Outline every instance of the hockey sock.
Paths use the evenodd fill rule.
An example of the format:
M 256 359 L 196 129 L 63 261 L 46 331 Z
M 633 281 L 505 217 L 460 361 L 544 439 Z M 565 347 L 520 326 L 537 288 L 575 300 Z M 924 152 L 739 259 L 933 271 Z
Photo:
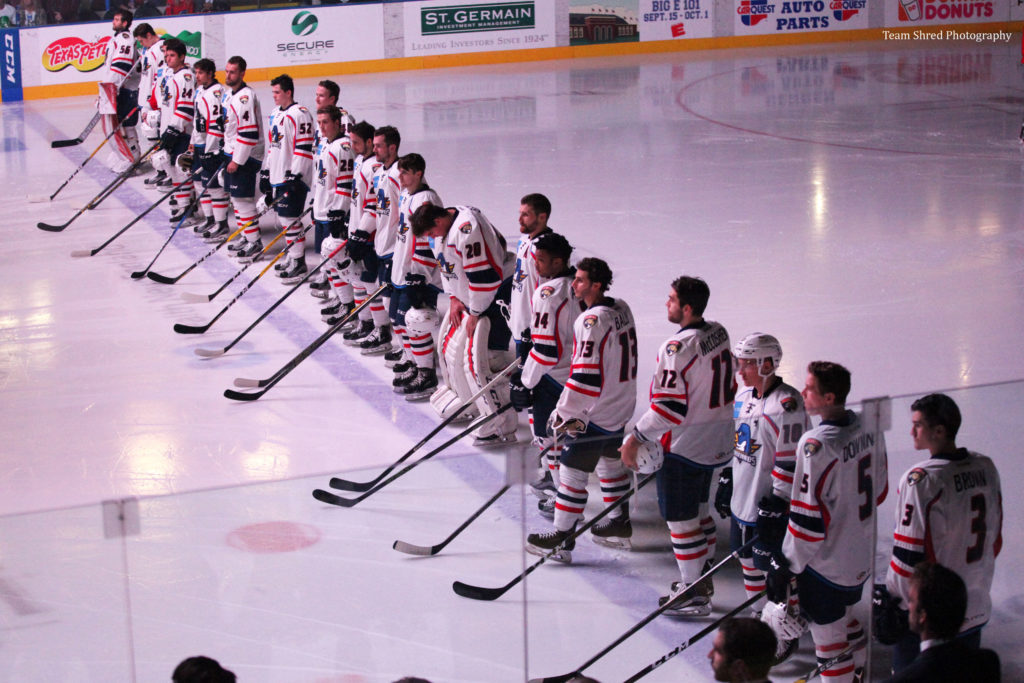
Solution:
M 704 562 L 708 552 L 706 538 L 697 518 L 688 520 L 667 522 L 676 559 L 684 584 L 689 585 L 698 579 L 701 575 Z
M 554 524 L 556 530 L 567 531 L 582 517 L 588 498 L 587 485 L 590 473 L 566 466 L 561 469 L 561 479 L 555 501 Z
M 386 301 L 381 297 L 379 297 L 370 303 L 370 313 L 375 327 L 379 328 L 389 326 L 390 320 L 387 311 Z
M 710 560 L 713 562 L 716 551 L 717 541 L 717 528 L 714 520 L 708 513 L 708 507 L 706 503 L 699 508 L 700 514 L 700 524 L 706 540 L 708 550 L 708 554 L 705 560 Z
M 434 361 L 435 349 L 433 335 L 429 333 L 419 334 L 420 335 L 412 334 L 408 335 L 409 350 L 417 367 L 426 368 L 432 368 L 436 365 Z
M 622 463 L 621 458 L 601 457 L 596 466 L 596 474 L 598 475 L 605 505 L 607 506 L 619 500 L 625 493 L 629 491 L 631 482 L 628 470 Z M 608 516 L 612 519 L 617 519 L 624 516 L 628 519 L 628 508 L 625 504 L 618 507 Z
M 167 171 L 172 181 L 174 190 L 173 199 L 181 209 L 185 209 L 191 201 L 193 194 L 192 187 L 187 173 L 179 168 L 176 164 L 172 163 Z
M 260 239 L 260 230 L 256 217 L 257 213 L 255 200 L 252 198 L 237 198 L 232 198 L 237 228 L 242 228 L 244 225 L 243 234 L 248 242 L 254 242 Z
M 831 623 L 823 625 L 811 623 L 810 630 L 815 646 L 815 652 L 819 665 L 841 654 L 848 648 L 847 633 L 848 618 L 841 618 Z M 855 665 L 851 655 L 847 655 L 821 673 L 822 680 L 831 683 L 853 683 L 855 670 Z
M 847 636 L 848 646 L 852 646 L 859 641 L 865 638 L 865 634 L 861 625 L 857 619 L 850 617 L 847 623 Z M 861 668 L 866 665 L 867 655 L 866 649 L 861 648 L 852 653 L 852 656 L 855 668 Z
M 754 566 L 752 558 L 741 558 L 740 561 L 743 575 L 744 587 L 746 592 L 747 598 L 752 598 L 765 589 L 765 574 Z M 753 609 L 759 611 L 763 608 L 766 600 L 763 596 L 752 605 Z
M 287 230 L 285 234 L 287 254 L 289 259 L 296 261 L 304 260 L 305 244 L 305 238 L 302 223 L 295 217 L 286 217 L 278 215 L 278 225 L 281 230 Z
M 226 191 L 221 187 L 215 188 L 208 188 L 208 195 L 211 201 L 212 214 L 215 220 L 219 223 L 227 220 L 228 208 L 229 203 Z
M 560 480 L 560 456 L 562 451 L 562 447 L 556 444 L 546 455 L 548 471 L 550 472 L 552 480 L 555 486 L 559 486 Z
M 352 283 L 353 290 L 354 302 L 357 307 L 362 305 L 366 300 L 368 295 L 366 290 L 362 283 Z M 373 306 L 371 305 L 361 309 L 358 315 L 359 321 L 367 321 L 372 319 L 372 315 L 369 309 Z

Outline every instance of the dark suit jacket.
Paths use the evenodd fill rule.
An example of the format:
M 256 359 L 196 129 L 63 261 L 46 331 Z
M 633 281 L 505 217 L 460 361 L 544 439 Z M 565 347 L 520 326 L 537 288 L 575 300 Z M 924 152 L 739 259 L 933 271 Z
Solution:
M 994 651 L 986 649 L 971 649 L 956 641 L 952 641 L 925 650 L 906 668 L 888 680 L 888 683 L 999 683 L 1001 679 L 999 657 Z

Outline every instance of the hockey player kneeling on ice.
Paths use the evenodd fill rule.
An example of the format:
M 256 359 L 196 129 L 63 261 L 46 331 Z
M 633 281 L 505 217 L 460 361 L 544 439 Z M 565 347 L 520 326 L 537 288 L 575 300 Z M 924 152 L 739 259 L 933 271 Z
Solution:
M 597 471 L 605 506 L 616 502 L 630 488 L 630 475 L 618 455 L 626 423 L 633 414 L 636 402 L 637 338 L 633 316 L 626 302 L 606 296 L 612 281 L 612 272 L 605 262 L 596 258 L 584 258 L 578 264 L 572 284 L 573 294 L 587 306 L 574 322 L 574 338 L 570 374 L 548 421 L 550 435 L 558 442 L 565 442 L 560 457 L 558 490 L 555 499 L 553 532 L 528 534 L 526 550 L 541 556 L 562 546 L 553 559 L 570 563 L 574 542 L 572 536 L 586 506 L 589 474 Z M 632 531 L 627 507 L 621 505 L 603 521 L 595 525 L 591 532 L 595 542 L 617 548 L 630 548 Z
M 675 616 L 705 616 L 710 614 L 713 585 L 710 577 L 697 582 L 708 566 L 712 565 L 716 542 L 716 526 L 709 513 L 710 484 L 715 469 L 727 463 L 733 452 L 733 402 L 737 386 L 733 371 L 729 334 L 719 323 L 704 320 L 703 314 L 710 297 L 709 287 L 701 278 L 682 276 L 672 282 L 666 304 L 668 321 L 681 328 L 660 346 L 651 387 L 650 407 L 641 416 L 621 449 L 623 462 L 635 468 L 637 451 L 642 442 L 661 440 L 666 449 L 665 463 L 657 474 L 659 509 L 667 523 L 682 581 L 671 586 L 671 595 L 662 597 L 659 602 L 663 606 L 684 586 L 689 599 L 681 599 L 664 613 Z
M 433 250 L 440 266 L 444 290 L 449 296 L 448 329 L 442 328 L 442 341 L 448 385 L 463 404 L 490 383 L 499 372 L 510 365 L 514 357 L 509 348 L 511 333 L 500 309 L 509 301 L 514 256 L 507 251 L 504 239 L 478 208 L 463 206 L 445 208 L 425 203 L 412 214 L 411 221 L 414 236 L 434 238 Z M 506 411 L 482 425 L 474 433 L 476 447 L 515 443 L 518 422 L 514 411 Z M 477 407 L 482 414 L 493 414 L 510 402 L 507 382 L 497 382 L 477 399 Z

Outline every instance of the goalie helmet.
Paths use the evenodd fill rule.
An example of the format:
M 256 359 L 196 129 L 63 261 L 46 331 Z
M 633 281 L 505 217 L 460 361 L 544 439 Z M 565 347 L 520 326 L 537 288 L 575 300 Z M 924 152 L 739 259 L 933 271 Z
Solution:
M 781 363 L 782 351 L 780 343 L 774 336 L 762 333 L 756 332 L 748 335 L 735 344 L 732 354 L 738 359 L 749 359 L 757 362 L 759 376 L 766 377 L 775 373 Z M 764 373 L 763 362 L 769 358 L 772 362 L 772 368 L 768 373 Z
M 422 308 L 410 308 L 405 315 L 405 327 L 408 332 L 417 335 L 433 334 L 440 328 L 440 318 L 436 310 L 428 307 Z
M 641 474 L 649 475 L 655 473 L 662 467 L 664 460 L 664 450 L 660 440 L 640 441 L 637 456 L 637 471 Z
M 191 153 L 186 152 L 178 155 L 175 161 L 176 164 L 180 170 L 187 173 L 192 170 L 194 159 Z
M 781 646 L 786 641 L 799 639 L 807 628 L 807 620 L 798 614 L 794 614 L 788 609 L 786 604 L 767 601 L 761 615 L 761 620 L 772 628 Z

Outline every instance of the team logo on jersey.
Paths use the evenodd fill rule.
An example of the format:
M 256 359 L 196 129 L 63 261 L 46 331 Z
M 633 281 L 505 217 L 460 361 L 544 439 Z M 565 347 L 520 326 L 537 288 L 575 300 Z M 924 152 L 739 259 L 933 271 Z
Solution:
M 812 456 L 821 450 L 822 444 L 818 441 L 814 439 L 807 439 L 804 445 L 804 452 L 805 456 Z
M 269 134 L 269 140 L 272 145 L 280 145 L 283 135 L 279 130 L 276 124 L 271 127 Z
M 737 453 L 743 454 L 748 456 L 752 456 L 763 447 L 755 441 L 752 435 L 750 425 L 746 423 L 742 423 L 737 430 L 734 436 L 734 446 Z M 753 459 L 748 461 L 753 465 Z
M 596 325 L 598 321 L 598 317 L 594 315 L 590 315 L 585 317 L 583 323 L 584 328 L 589 329 Z
M 239 97 L 239 103 L 243 105 L 247 104 L 249 97 L 248 95 L 243 95 Z
M 798 407 L 798 401 L 792 396 L 783 398 L 780 402 L 782 407 L 785 412 L 790 413 L 795 411 Z
M 925 470 L 920 468 L 914 468 L 908 473 L 907 480 L 908 485 L 912 486 L 923 480 L 927 474 Z
M 540 288 L 540 293 L 539 295 L 541 299 L 545 299 L 549 297 L 554 293 L 555 289 L 549 286 L 544 286 Z
M 465 234 L 470 234 L 472 231 L 472 224 L 468 221 L 459 226 L 458 230 Z
M 682 347 L 682 342 L 675 340 L 673 340 L 666 345 L 666 354 L 670 356 L 676 354 Z

